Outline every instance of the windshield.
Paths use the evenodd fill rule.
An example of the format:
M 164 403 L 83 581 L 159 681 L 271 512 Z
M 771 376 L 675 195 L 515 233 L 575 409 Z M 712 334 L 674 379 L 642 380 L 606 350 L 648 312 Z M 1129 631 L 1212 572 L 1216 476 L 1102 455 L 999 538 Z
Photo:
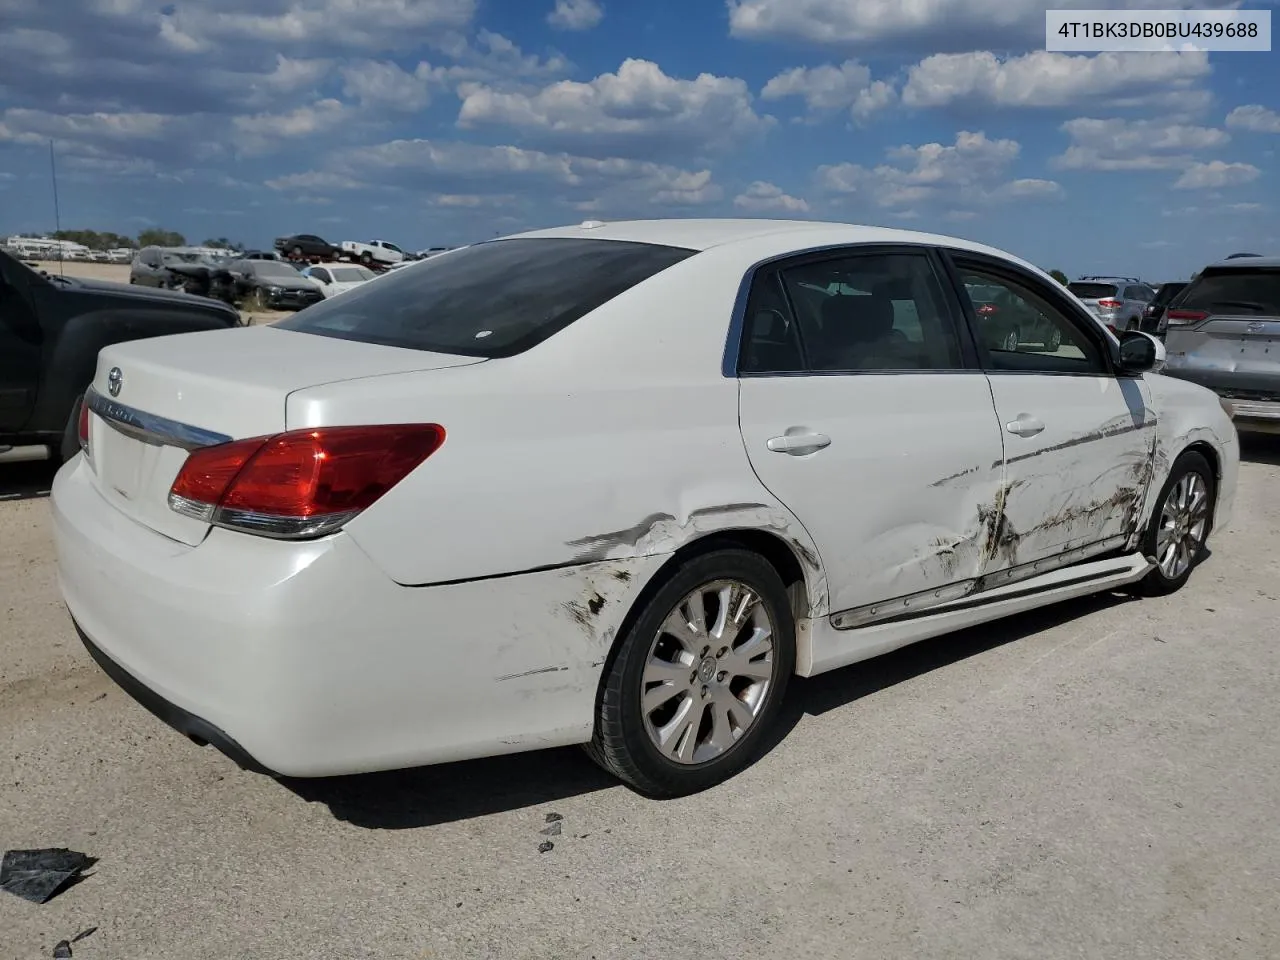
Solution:
M 1187 287 L 1187 283 L 1181 282 L 1163 284 L 1152 302 L 1152 306 L 1163 306 L 1167 304 L 1178 294 Z
M 1068 285 L 1070 292 L 1082 299 L 1102 299 L 1115 297 L 1118 289 L 1116 285 L 1103 283 L 1074 282 Z
M 373 279 L 374 275 L 371 270 L 361 267 L 339 267 L 330 269 L 334 282 L 359 282 Z
M 613 241 L 547 238 L 492 241 L 459 250 L 442 259 L 423 261 L 413 269 L 394 273 L 277 323 L 277 327 L 345 339 L 438 352 L 487 357 L 508 356 L 525 351 L 630 288 L 692 255 L 695 251 L 672 247 Z
M 167 263 L 206 263 L 211 262 L 210 258 L 204 256 L 200 254 L 183 252 L 167 252 L 162 255 L 163 261 Z
M 1253 269 L 1233 269 L 1207 270 L 1187 288 L 1177 302 L 1177 308 L 1215 312 L 1249 315 L 1280 316 L 1280 268 L 1257 268 Z

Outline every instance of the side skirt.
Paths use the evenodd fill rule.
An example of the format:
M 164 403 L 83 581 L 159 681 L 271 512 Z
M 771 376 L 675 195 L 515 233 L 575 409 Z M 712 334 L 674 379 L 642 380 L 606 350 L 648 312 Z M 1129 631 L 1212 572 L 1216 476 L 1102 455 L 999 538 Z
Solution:
M 811 676 L 887 653 L 916 642 L 1069 599 L 1127 586 L 1143 578 L 1154 567 L 1150 559 L 1134 554 L 1077 563 L 1000 586 L 968 590 L 959 596 L 948 596 L 915 612 L 906 607 L 878 620 L 855 627 L 837 627 L 835 621 L 853 611 L 807 621 L 798 632 L 797 674 Z M 981 584 L 981 580 L 954 585 Z

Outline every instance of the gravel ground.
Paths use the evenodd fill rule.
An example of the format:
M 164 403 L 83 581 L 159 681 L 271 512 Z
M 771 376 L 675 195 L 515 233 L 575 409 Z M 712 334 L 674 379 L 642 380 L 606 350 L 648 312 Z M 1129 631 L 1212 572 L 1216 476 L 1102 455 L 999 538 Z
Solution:
M 101 859 L 89 878 L 42 907 L 0 893 L 0 959 L 48 957 L 56 942 L 95 925 L 98 931 L 75 946 L 75 958 L 597 958 L 828 957 L 853 958 L 1272 958 L 1280 955 L 1280 743 L 1277 739 L 1280 439 L 1248 444 L 1235 520 L 1184 592 L 1140 603 L 1112 596 L 1076 602 L 918 645 L 880 660 L 794 685 L 777 743 L 764 759 L 729 784 L 695 797 L 662 803 L 644 800 L 606 778 L 574 749 L 374 776 L 287 784 L 240 772 L 213 750 L 196 748 L 142 711 L 99 672 L 77 642 L 56 594 L 44 465 L 0 468 L 0 728 L 0 847 L 69 846 Z M 546 816 L 565 817 L 553 851 L 537 852 Z

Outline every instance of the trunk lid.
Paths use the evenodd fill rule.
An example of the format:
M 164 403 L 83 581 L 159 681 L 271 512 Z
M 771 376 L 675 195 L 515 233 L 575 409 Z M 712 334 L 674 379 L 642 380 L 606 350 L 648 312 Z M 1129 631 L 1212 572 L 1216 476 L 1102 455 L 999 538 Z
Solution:
M 1191 326 L 1169 326 L 1166 337 L 1168 365 L 1180 373 L 1184 370 L 1199 382 L 1218 390 L 1235 389 L 1252 393 L 1280 394 L 1280 317 L 1234 315 L 1224 312 L 1210 312 L 1208 318 Z
M 286 401 L 291 392 L 326 383 L 480 363 L 482 358 L 388 347 L 260 326 L 155 338 L 112 345 L 102 350 L 92 388 L 89 463 L 97 489 L 116 509 L 163 535 L 194 546 L 207 535 L 208 525 L 170 510 L 167 495 L 191 447 L 282 432 L 286 427 Z

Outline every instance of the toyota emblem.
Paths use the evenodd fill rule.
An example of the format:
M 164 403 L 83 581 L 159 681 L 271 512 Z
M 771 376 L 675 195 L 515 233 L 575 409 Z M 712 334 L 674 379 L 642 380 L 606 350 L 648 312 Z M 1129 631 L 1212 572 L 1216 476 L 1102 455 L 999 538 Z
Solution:
M 107 382 L 109 394 L 113 397 L 117 397 L 121 392 L 123 381 L 123 374 L 119 367 L 114 367 L 109 371 Z

